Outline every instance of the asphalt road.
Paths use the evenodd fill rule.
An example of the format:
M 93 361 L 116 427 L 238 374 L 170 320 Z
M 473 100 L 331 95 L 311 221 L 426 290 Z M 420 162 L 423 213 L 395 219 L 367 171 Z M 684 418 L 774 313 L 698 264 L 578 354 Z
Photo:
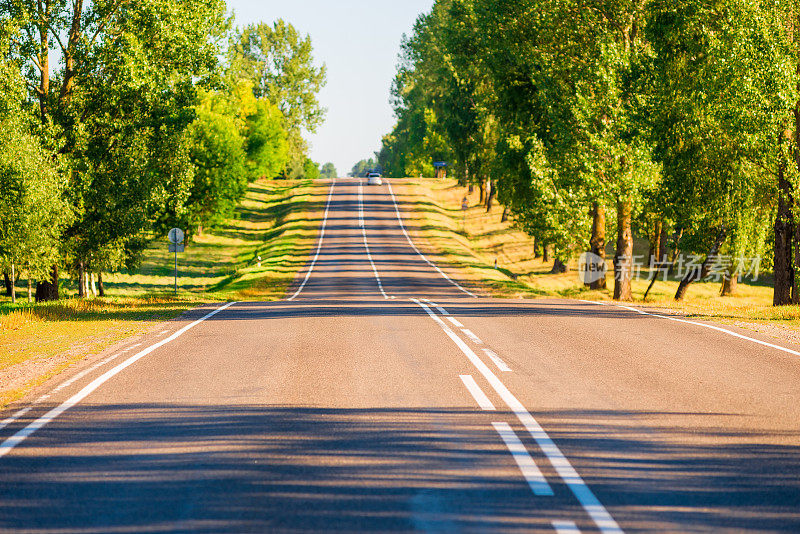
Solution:
M 0 532 L 98 532 L 559 531 L 800 531 L 800 353 L 771 339 L 731 327 L 717 329 L 613 306 L 566 300 L 521 301 L 480 298 L 458 284 L 457 275 L 433 265 L 415 248 L 399 221 L 407 199 L 393 196 L 389 185 L 362 187 L 356 179 L 320 185 L 320 201 L 327 204 L 320 240 L 286 301 L 203 307 L 165 325 L 164 331 L 131 342 L 43 385 L 29 398 L 0 415 Z

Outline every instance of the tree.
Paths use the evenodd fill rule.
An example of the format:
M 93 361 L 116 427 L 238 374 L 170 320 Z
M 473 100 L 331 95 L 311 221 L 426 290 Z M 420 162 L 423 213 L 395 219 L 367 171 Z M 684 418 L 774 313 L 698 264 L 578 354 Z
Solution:
M 320 178 L 320 171 L 318 163 L 315 162 L 309 158 L 306 158 L 303 170 L 303 174 L 304 178 L 310 179 L 314 180 Z
M 354 165 L 351 171 L 351 175 L 354 177 L 364 177 L 367 173 L 376 169 L 377 164 L 374 158 L 370 158 L 361 160 Z
M 196 109 L 197 117 L 188 131 L 190 160 L 194 170 L 194 177 L 187 204 L 190 208 L 190 228 L 195 228 L 201 225 L 213 225 L 231 216 L 236 206 L 246 190 L 247 185 L 246 164 L 246 141 L 242 134 L 243 125 L 237 122 L 234 104 L 224 94 L 209 92 L 203 95 Z
M 32 280 L 47 278 L 49 268 L 57 258 L 62 231 L 70 219 L 71 212 L 62 195 L 66 185 L 65 176 L 60 173 L 47 151 L 40 145 L 39 140 L 28 132 L 29 126 L 26 122 L 29 118 L 22 109 L 24 94 L 21 88 L 19 77 L 9 65 L 1 64 L 0 69 L 0 266 L 10 271 L 12 303 L 16 301 L 15 282 L 20 269 L 25 271 L 29 282 L 29 300 Z
M 732 257 L 763 253 L 766 228 L 774 206 L 772 197 L 777 176 L 773 162 L 781 160 L 781 146 L 774 126 L 785 120 L 782 111 L 791 107 L 796 79 L 793 55 L 785 35 L 784 16 L 769 3 L 754 3 L 741 0 L 727 0 L 706 4 L 686 0 L 682 2 L 657 2 L 653 4 L 646 32 L 654 51 L 649 111 L 656 157 L 663 165 L 663 182 L 658 192 L 667 216 L 684 230 L 681 250 L 706 254 L 704 264 L 687 272 L 674 298 L 682 299 L 690 283 L 705 276 L 720 253 L 725 252 Z M 735 262 L 728 266 L 726 292 L 731 290 L 731 280 L 739 276 Z
M 330 162 L 326 162 L 322 167 L 320 174 L 321 178 L 332 179 L 338 177 L 338 174 L 334 164 Z
M 288 160 L 284 168 L 284 177 L 296 177 L 303 173 L 307 151 L 307 145 L 302 136 L 303 131 L 314 133 L 323 122 L 326 111 L 319 103 L 317 95 L 326 82 L 326 65 L 317 67 L 314 63 L 313 48 L 309 35 L 302 37 L 292 25 L 280 19 L 271 25 L 260 23 L 247 26 L 238 32 L 233 38 L 230 49 L 231 69 L 238 77 L 251 80 L 254 85 L 255 97 L 264 98 L 277 105 L 283 114 L 288 135 Z
M 285 166 L 288 160 L 288 135 L 284 127 L 281 112 L 274 103 L 262 98 L 256 101 L 254 111 L 247 118 L 246 145 L 247 160 L 246 164 L 248 176 L 252 179 L 277 176 Z
M 120 251 L 134 255 L 143 242 L 141 234 L 182 211 L 191 178 L 186 150 L 181 149 L 185 130 L 193 119 L 192 107 L 196 84 L 209 82 L 217 73 L 219 51 L 217 42 L 226 29 L 222 0 L 187 0 L 178 4 L 164 0 L 71 2 L 48 0 L 34 3 L 5 0 L 2 8 L 13 27 L 11 56 L 17 58 L 24 73 L 30 99 L 38 103 L 37 113 L 44 146 L 60 156 L 69 179 L 67 195 L 76 216 L 65 232 L 64 250 L 81 279 L 93 252 L 115 246 Z M 52 280 L 36 293 L 43 298 L 58 298 L 58 269 L 54 267 Z M 51 59 L 61 62 L 57 69 L 50 64 Z

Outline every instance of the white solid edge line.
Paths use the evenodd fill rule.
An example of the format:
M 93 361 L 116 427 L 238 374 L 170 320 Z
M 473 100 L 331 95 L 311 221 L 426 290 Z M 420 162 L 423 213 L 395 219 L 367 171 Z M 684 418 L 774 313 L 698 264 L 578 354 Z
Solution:
M 7 454 L 31 435 L 52 421 L 64 412 L 80 402 L 104 383 L 140 359 L 162 346 L 174 340 L 195 326 L 237 303 L 230 302 L 212 311 L 201 318 L 183 327 L 170 336 L 142 350 L 106 372 L 91 382 L 77 393 L 58 406 L 52 409 L 20 430 L 0 444 L 0 457 Z
M 480 388 L 474 379 L 471 375 L 458 375 L 481 409 L 485 411 L 495 411 L 496 408 L 488 397 Z
M 389 297 L 385 291 L 380 277 L 369 248 L 365 224 L 364 218 L 363 193 L 363 183 L 359 180 L 358 191 L 359 213 L 359 222 L 362 232 L 364 245 L 367 257 L 371 265 L 379 289 L 384 299 L 389 299 Z
M 484 348 L 483 351 L 493 362 L 498 368 L 502 372 L 511 372 L 512 370 L 508 366 L 495 352 L 490 349 Z
M 551 522 L 553 527 L 557 534 L 579 534 L 581 532 L 575 523 L 571 521 L 555 520 Z
M 633 307 L 610 303 L 577 299 L 580 302 L 605 306 L 612 306 L 621 308 L 638 313 L 642 315 L 646 315 L 677 322 L 690 324 L 718 331 L 731 336 L 747 340 L 751 342 L 779 350 L 793 355 L 800 356 L 800 351 L 793 350 L 785 347 L 756 339 L 713 325 L 657 314 L 644 311 Z
M 34 408 L 33 404 L 20 410 L 16 412 L 4 420 L 0 421 L 0 429 L 4 428 L 18 419 L 22 417 Z
M 553 496 L 553 491 L 546 479 L 521 441 L 508 423 L 504 422 L 493 422 L 492 424 L 504 442 L 534 494 L 538 496 Z
M 386 181 L 392 200 L 400 227 L 408 242 L 419 256 L 439 273 L 443 277 L 460 290 L 473 298 L 478 298 L 477 295 L 469 291 L 453 280 L 436 265 L 427 258 L 417 247 L 412 240 L 405 228 L 393 190 L 389 181 Z
M 321 226 L 318 244 L 315 255 L 312 260 L 301 284 L 293 295 L 286 300 L 288 301 L 292 301 L 298 296 L 305 286 L 310 276 L 319 257 L 324 238 L 333 191 L 336 181 L 335 177 L 331 183 Z
M 424 309 L 427 314 L 433 319 L 468 358 L 495 390 L 533 437 L 565 484 L 569 487 L 578 501 L 600 530 L 605 533 L 619 533 L 623 532 L 617 523 L 573 467 L 566 457 L 535 419 L 524 406 L 497 377 L 464 341 L 449 328 L 446 323 L 433 313 L 429 307 L 416 299 L 410 299 Z

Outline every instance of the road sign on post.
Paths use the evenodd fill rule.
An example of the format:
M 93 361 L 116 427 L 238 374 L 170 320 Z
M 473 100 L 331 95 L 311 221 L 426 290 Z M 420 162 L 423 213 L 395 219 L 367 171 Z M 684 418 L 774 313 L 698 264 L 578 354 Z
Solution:
M 184 252 L 184 232 L 178 228 L 173 228 L 168 232 L 169 248 L 169 252 L 174 253 L 174 292 L 177 294 L 178 283 L 177 282 L 178 275 L 177 264 L 177 252 Z
M 168 236 L 169 242 L 175 244 L 183 243 L 184 237 L 184 232 L 178 228 L 174 228 L 169 231 Z
M 462 229 L 465 233 L 466 231 L 466 211 L 467 211 L 469 207 L 468 202 L 468 198 L 464 195 L 461 206 L 462 214 Z

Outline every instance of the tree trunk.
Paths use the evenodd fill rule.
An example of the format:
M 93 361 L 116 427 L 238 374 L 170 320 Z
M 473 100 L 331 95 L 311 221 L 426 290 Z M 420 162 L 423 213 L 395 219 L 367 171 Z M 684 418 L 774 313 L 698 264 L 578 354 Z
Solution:
M 658 220 L 655 224 L 653 233 L 651 237 L 650 246 L 648 257 L 649 265 L 651 269 L 656 266 L 657 263 L 661 261 L 660 252 L 662 248 L 660 241 L 663 233 L 662 228 L 663 228 L 662 221 Z
M 559 258 L 555 258 L 553 266 L 551 270 L 551 274 L 559 274 L 567 272 L 568 269 L 566 264 L 562 262 Z
M 486 211 L 488 214 L 491 210 L 493 205 L 493 201 L 496 194 L 496 184 L 494 180 L 489 180 L 488 185 L 488 193 L 486 203 Z
M 794 198 L 792 185 L 785 175 L 786 168 L 781 164 L 778 170 L 778 184 L 779 194 L 777 212 L 774 227 L 774 282 L 773 305 L 776 306 L 792 304 L 793 295 L 797 294 L 795 280 L 795 267 L 793 254 L 795 229 L 795 222 L 793 214 L 794 206 Z
M 81 40 L 81 29 L 83 0 L 73 0 L 72 18 L 70 30 L 68 36 L 67 49 L 65 55 L 64 68 L 62 84 L 59 100 L 62 106 L 68 105 L 71 98 L 76 75 L 75 56 Z
M 474 191 L 474 185 L 473 183 L 469 183 L 468 188 L 468 194 L 472 194 Z
M 40 302 L 58 300 L 59 298 L 59 274 L 58 265 L 53 265 L 51 272 L 51 281 L 41 281 L 37 283 L 36 292 L 36 302 Z
M 674 298 L 677 302 L 683 300 L 690 284 L 695 281 L 701 280 L 707 276 L 712 266 L 716 260 L 719 250 L 727 235 L 726 229 L 723 226 L 720 230 L 714 243 L 700 267 L 696 267 L 688 271 L 680 283 Z
M 721 296 L 732 296 L 736 294 L 738 287 L 738 273 L 732 272 L 726 272 L 723 282 L 721 292 Z
M 32 303 L 33 299 L 33 295 L 32 280 L 30 276 L 30 273 L 28 273 L 27 284 L 27 299 L 28 303 Z
M 626 199 L 617 201 L 617 220 L 618 232 L 616 249 L 614 261 L 615 281 L 613 299 L 618 300 L 628 301 L 632 300 L 631 278 L 632 274 L 632 263 L 633 243 L 631 226 L 632 210 L 632 205 L 630 199 Z
M 501 218 L 501 223 L 504 223 L 508 221 L 508 208 L 509 207 L 505 206 L 502 213 Z
M 97 273 L 98 287 L 98 292 L 100 297 L 105 297 L 105 290 L 102 276 L 102 272 Z
M 78 298 L 86 298 L 86 281 L 85 279 L 86 275 L 84 262 L 80 259 L 78 262 Z
M 659 261 L 663 262 L 667 260 L 668 256 L 667 247 L 668 233 L 667 229 L 667 225 L 662 222 L 661 220 L 660 225 L 661 230 L 660 231 L 659 242 L 658 257 Z
M 486 196 L 486 189 L 485 180 L 481 177 L 478 184 L 479 188 L 479 203 L 483 204 L 485 202 Z
M 664 278 L 666 282 L 668 274 L 671 274 L 677 261 L 679 251 L 677 245 L 681 238 L 683 233 L 682 229 L 677 233 L 676 244 L 669 267 L 664 270 L 662 265 L 662 272 L 664 272 Z M 666 245 L 665 247 L 666 239 L 666 232 L 662 226 L 662 237 L 661 242 L 663 249 L 661 257 L 664 262 L 667 260 Z M 646 300 L 657 279 L 657 275 L 654 273 L 642 300 Z
M 12 261 L 11 266 L 11 297 L 12 303 L 16 303 L 16 278 L 15 265 Z
M 592 233 L 590 241 L 590 251 L 600 257 L 605 263 L 605 257 L 606 237 L 605 232 L 606 228 L 605 215 L 605 207 L 596 202 L 592 204 L 591 214 L 593 219 L 592 228 Z M 605 272 L 598 280 L 589 284 L 591 289 L 605 289 L 607 286 Z
M 543 250 L 543 260 L 544 264 L 549 262 L 549 258 L 550 246 L 548 245 L 544 245 Z
M 89 273 L 87 281 L 89 283 L 91 291 L 93 297 L 97 297 L 97 289 L 95 279 L 95 273 Z
M 12 284 L 7 271 L 4 271 L 3 274 L 4 279 L 6 296 L 11 296 L 12 290 Z

